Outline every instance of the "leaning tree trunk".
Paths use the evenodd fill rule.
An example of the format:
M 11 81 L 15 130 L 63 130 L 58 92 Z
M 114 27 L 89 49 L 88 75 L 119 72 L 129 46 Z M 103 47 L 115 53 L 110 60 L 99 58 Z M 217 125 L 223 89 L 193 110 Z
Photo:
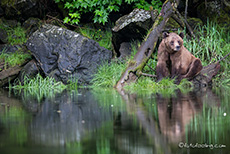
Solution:
M 147 36 L 145 40 L 139 48 L 138 51 L 135 56 L 134 59 L 129 62 L 127 67 L 125 71 L 123 73 L 120 79 L 117 83 L 115 87 L 119 90 L 120 89 L 121 90 L 124 86 L 124 85 L 128 83 L 135 82 L 142 73 L 142 70 L 146 64 L 153 53 L 154 50 L 159 37 L 166 23 L 175 10 L 175 6 L 176 6 L 179 4 L 171 2 L 174 0 L 166 0 L 162 7 L 162 9 L 160 14 L 155 21 L 155 22 L 150 32 Z

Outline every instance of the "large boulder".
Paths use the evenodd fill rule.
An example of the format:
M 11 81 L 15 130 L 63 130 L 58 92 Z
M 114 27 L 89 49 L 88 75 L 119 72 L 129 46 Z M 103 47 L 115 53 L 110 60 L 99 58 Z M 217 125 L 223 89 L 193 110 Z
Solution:
M 127 43 L 131 43 L 134 41 L 138 41 L 142 42 L 143 38 L 146 34 L 148 30 L 152 27 L 153 21 L 152 22 L 150 11 L 148 11 L 140 9 L 134 9 L 132 12 L 127 15 L 123 16 L 116 21 L 115 25 L 112 30 L 112 34 L 113 34 L 112 38 L 112 42 L 114 47 L 114 49 L 118 57 L 121 56 L 125 56 L 131 53 L 127 53 L 127 51 L 128 50 L 125 50 L 121 49 L 121 44 L 125 42 Z M 156 17 L 158 13 L 157 12 L 154 12 L 154 16 Z M 126 51 L 126 53 L 121 52 L 123 51 Z M 128 51 L 128 52 L 132 52 L 130 51 L 132 50 Z
M 67 83 L 68 81 L 73 79 L 77 79 L 79 84 L 83 84 L 85 85 L 89 84 L 93 77 L 99 65 L 106 61 L 110 61 L 112 57 L 112 52 L 102 47 L 95 41 L 82 36 L 75 32 L 59 27 L 53 25 L 45 24 L 38 30 L 31 35 L 26 44 L 27 48 L 31 51 L 33 55 L 39 63 L 40 67 L 46 76 L 53 77 L 58 81 L 62 81 L 63 83 Z

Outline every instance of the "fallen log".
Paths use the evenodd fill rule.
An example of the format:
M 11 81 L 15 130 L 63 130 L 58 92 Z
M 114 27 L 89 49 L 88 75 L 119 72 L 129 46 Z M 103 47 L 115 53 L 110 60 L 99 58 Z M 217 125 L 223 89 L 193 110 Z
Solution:
M 11 81 L 16 78 L 16 77 L 19 73 L 23 67 L 23 65 L 15 65 L 17 66 L 11 67 L 10 68 L 0 71 L 0 87 L 1 87 L 3 86 Z
M 125 86 L 123 85 L 128 84 L 132 82 L 135 82 L 142 73 L 142 70 L 153 53 L 154 49 L 155 49 L 158 38 L 163 30 L 164 27 L 168 20 L 172 15 L 175 11 L 178 4 L 179 3 L 174 3 L 173 0 L 168 0 L 163 4 L 161 12 L 157 18 L 145 40 L 139 48 L 137 54 L 134 56 L 133 60 L 130 60 L 126 69 L 123 73 L 120 79 L 115 86 L 118 90 L 120 90 Z

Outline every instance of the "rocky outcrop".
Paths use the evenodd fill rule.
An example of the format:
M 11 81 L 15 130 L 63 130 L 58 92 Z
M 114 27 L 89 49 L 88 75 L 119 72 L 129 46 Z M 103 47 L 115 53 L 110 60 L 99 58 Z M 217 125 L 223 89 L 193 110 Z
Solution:
M 26 29 L 26 35 L 29 36 L 33 33 L 38 29 L 39 29 L 42 24 L 41 20 L 37 18 L 31 17 L 27 19 L 22 25 L 23 28 Z
M 0 17 L 4 15 L 4 10 L 1 8 L 1 4 L 0 6 Z
M 4 29 L 0 28 L 0 44 L 4 44 L 7 43 L 7 39 L 8 37 L 7 33 Z
M 230 7 L 225 5 L 223 5 L 222 6 L 221 1 L 213 1 L 207 2 L 205 5 L 205 2 L 201 3 L 197 8 L 197 14 L 200 19 L 204 22 L 206 22 L 208 18 L 209 21 L 216 21 L 221 27 L 225 27 L 226 29 L 226 30 L 230 31 L 230 22 L 229 24 L 230 18 Z
M 113 35 L 112 38 L 112 42 L 115 50 L 118 57 L 121 56 L 125 56 L 128 54 L 130 54 L 131 50 L 128 51 L 126 50 L 125 49 L 126 53 L 123 53 L 124 49 L 121 49 L 121 44 L 124 42 L 129 43 L 129 44 L 136 40 L 139 40 L 141 43 L 143 38 L 149 29 L 152 27 L 153 21 L 152 21 L 150 12 L 145 10 L 139 9 L 134 9 L 132 12 L 127 15 L 123 16 L 116 21 L 115 25 L 112 30 Z M 154 12 L 154 15 L 157 16 L 157 12 Z
M 77 79 L 79 84 L 83 84 L 86 85 L 90 83 L 99 65 L 106 61 L 110 61 L 112 57 L 112 52 L 102 47 L 96 42 L 92 40 L 82 36 L 75 32 L 59 27 L 47 24 L 45 24 L 38 30 L 31 35 L 26 44 L 27 48 L 31 51 L 33 56 L 35 57 L 39 64 L 39 66 L 46 76 L 53 77 L 58 81 L 62 81 L 62 82 L 67 84 L 68 80 Z
M 1 4 L 2 8 L 4 8 L 5 17 L 13 19 L 18 19 L 16 20 L 20 21 L 18 20 L 23 21 L 30 17 L 36 17 L 40 16 L 41 13 L 44 12 L 44 6 L 39 5 L 39 0 L 1 0 Z

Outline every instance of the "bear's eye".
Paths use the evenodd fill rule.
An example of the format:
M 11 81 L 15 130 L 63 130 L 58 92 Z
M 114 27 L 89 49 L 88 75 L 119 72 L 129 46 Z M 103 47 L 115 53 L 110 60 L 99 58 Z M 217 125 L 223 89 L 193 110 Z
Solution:
M 171 41 L 170 44 L 173 45 L 174 43 L 174 41 Z
M 182 42 L 178 41 L 178 44 L 181 45 L 181 43 Z

